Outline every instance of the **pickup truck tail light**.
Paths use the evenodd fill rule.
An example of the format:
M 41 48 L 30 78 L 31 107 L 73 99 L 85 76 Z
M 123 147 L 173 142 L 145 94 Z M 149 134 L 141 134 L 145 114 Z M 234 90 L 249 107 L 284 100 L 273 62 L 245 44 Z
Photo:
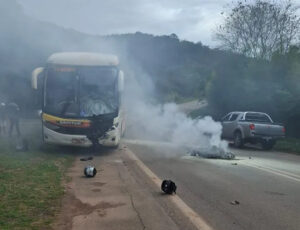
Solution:
M 286 131 L 286 128 L 284 126 L 282 129 L 283 133 L 287 132 Z
M 250 130 L 255 130 L 255 125 L 254 124 L 250 124 L 249 126 Z

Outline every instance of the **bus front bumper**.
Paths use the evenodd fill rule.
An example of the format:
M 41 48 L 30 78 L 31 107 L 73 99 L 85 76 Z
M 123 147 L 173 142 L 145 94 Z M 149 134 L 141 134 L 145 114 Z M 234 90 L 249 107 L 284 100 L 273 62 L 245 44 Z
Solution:
M 84 135 L 76 135 L 64 134 L 56 132 L 44 126 L 44 142 L 49 144 L 64 145 L 69 146 L 88 147 L 92 146 L 92 142 Z M 118 146 L 120 140 L 120 136 L 118 132 L 118 130 L 112 130 L 108 132 L 107 132 L 103 138 L 99 138 L 99 144 L 105 146 L 109 147 L 113 147 Z

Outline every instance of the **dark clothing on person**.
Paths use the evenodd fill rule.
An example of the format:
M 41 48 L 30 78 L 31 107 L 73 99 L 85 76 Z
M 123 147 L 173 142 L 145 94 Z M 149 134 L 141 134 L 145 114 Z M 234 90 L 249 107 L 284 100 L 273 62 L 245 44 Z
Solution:
M 9 118 L 10 125 L 9 132 L 9 136 L 11 136 L 14 128 L 15 127 L 18 136 L 20 136 L 21 135 L 19 125 L 19 116 L 20 111 L 19 107 L 15 102 L 14 104 L 13 102 L 8 104 L 6 109 L 8 118 Z
M 0 134 L 5 134 L 6 132 L 6 107 L 4 103 L 1 103 L 0 106 Z

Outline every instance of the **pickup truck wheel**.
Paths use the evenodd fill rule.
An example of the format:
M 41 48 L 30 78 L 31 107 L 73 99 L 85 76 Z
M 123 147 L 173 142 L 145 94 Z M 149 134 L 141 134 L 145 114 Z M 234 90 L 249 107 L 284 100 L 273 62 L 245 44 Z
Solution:
M 238 148 L 242 148 L 244 144 L 244 143 L 241 132 L 239 131 L 238 131 L 234 133 L 234 146 Z
M 262 148 L 265 150 L 271 150 L 274 146 L 276 143 L 276 141 L 263 141 L 262 144 Z

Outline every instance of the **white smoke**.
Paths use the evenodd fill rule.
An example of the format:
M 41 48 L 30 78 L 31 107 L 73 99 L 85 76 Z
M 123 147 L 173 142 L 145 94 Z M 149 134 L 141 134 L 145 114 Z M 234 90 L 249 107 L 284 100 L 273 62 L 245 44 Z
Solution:
M 158 104 L 153 103 L 151 99 L 154 93 L 155 93 L 153 85 L 147 76 L 143 75 L 139 75 L 140 81 L 138 81 L 134 78 L 130 79 L 127 85 L 126 101 L 127 115 L 127 129 L 126 136 L 130 139 L 147 140 L 163 142 L 168 142 L 178 146 L 188 146 L 194 148 L 208 149 L 217 148 L 226 151 L 227 149 L 227 142 L 221 140 L 222 127 L 220 123 L 215 121 L 209 116 L 194 120 L 183 112 L 179 110 L 179 106 L 174 103 Z

